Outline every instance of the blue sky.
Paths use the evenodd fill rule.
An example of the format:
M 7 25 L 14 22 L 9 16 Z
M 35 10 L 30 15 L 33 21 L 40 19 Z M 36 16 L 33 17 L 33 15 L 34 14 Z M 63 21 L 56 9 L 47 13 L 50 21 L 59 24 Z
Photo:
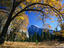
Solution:
M 39 14 L 31 12 L 31 13 L 26 12 L 27 16 L 28 14 L 29 20 L 29 26 L 32 25 L 36 25 L 40 27 L 41 29 L 42 27 L 42 21 L 38 20 L 38 16 Z
M 62 4 L 64 4 L 64 0 L 62 2 Z
M 28 15 L 29 19 L 29 23 L 28 27 L 32 25 L 36 25 L 40 27 L 38 28 L 43 28 L 43 24 L 41 20 L 39 20 L 38 16 L 39 18 L 39 14 L 32 12 L 31 13 L 27 12 L 25 13 Z M 46 22 L 47 23 L 51 25 L 53 27 L 50 29 L 54 30 L 57 25 L 57 18 L 54 16 L 51 17 L 54 18 L 53 20 L 47 19 Z M 52 21 L 56 21 L 54 23 L 50 22 Z M 58 29 L 60 29 L 59 27 Z
M 40 27 L 41 29 L 43 26 L 43 24 L 41 20 L 38 20 L 38 18 L 39 14 L 32 12 L 31 13 L 27 12 L 25 13 L 28 15 L 29 19 L 29 23 L 28 27 L 32 25 L 36 25 Z M 57 25 L 58 24 L 57 19 L 54 15 L 52 18 L 54 18 L 54 19 L 50 21 L 51 20 L 47 19 L 46 23 L 48 23 L 53 27 L 50 29 L 55 30 L 55 28 Z M 60 30 L 61 29 L 58 25 L 58 30 Z M 51 23 L 51 21 L 56 21 L 53 23 Z M 64 2 L 64 0 L 63 0 L 62 5 Z

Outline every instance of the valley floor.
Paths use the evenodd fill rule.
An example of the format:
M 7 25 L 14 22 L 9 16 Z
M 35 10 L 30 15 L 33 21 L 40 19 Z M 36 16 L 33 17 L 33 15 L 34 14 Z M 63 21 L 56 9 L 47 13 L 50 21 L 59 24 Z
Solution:
M 3 43 L 5 44 L 0 45 L 0 48 L 64 48 L 64 43 L 60 43 L 56 41 L 48 41 L 40 42 L 37 44 L 34 42 L 12 42 L 8 41 L 8 42 Z

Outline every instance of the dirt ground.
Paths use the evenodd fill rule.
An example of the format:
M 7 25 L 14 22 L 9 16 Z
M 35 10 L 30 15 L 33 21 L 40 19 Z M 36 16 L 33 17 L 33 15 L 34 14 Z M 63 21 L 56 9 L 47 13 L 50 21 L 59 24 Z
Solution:
M 40 42 L 37 44 L 34 42 L 12 42 L 8 41 L 7 43 L 5 40 L 5 43 L 1 45 L 0 44 L 0 48 L 64 48 L 64 43 L 60 43 L 55 41 L 48 41 Z

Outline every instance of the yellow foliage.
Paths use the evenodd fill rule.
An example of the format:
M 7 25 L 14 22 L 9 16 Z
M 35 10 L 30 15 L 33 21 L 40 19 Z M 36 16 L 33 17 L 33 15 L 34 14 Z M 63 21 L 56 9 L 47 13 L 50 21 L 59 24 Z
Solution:
M 58 17 L 57 13 L 55 16 Z
M 54 18 L 49 18 L 52 20 Z
M 19 16 L 20 19 L 24 20 L 24 17 L 23 16 Z
M 50 21 L 53 23 L 55 21 Z
M 58 36 L 60 35 L 60 32 L 55 32 L 55 35 Z
M 57 1 L 55 0 L 50 0 L 53 1 Z
M 26 5 L 22 3 L 19 5 L 22 6 L 23 9 Z
M 64 14 L 64 10 L 59 12 L 63 13 L 61 14 Z
M 27 27 L 29 23 L 28 16 L 27 15 L 23 13 L 24 14 L 20 13 L 13 21 L 12 24 L 14 25 L 10 27 L 14 28 L 13 27 L 17 29 L 18 28 L 24 30 L 26 32 L 27 31 Z
M 64 30 L 59 31 L 63 33 L 64 33 Z
M 43 0 L 45 4 L 47 1 L 47 0 Z
M 33 3 L 37 2 L 41 2 L 43 0 L 27 0 L 25 1 Z
M 45 3 L 51 5 L 49 6 L 54 6 L 58 9 L 60 9 L 62 5 L 61 1 L 59 0 L 43 0 L 44 2 Z
M 14 28 L 14 26 L 11 26 L 11 28 Z
M 30 1 L 33 3 L 34 3 L 37 1 L 35 0 Z
M 53 28 L 49 25 L 48 26 L 49 28 Z
M 41 0 L 36 0 L 36 2 L 41 2 Z
M 31 0 L 26 0 L 27 2 L 31 2 Z
M 45 13 L 48 14 L 48 12 Z
M 45 10 L 48 11 L 48 9 Z

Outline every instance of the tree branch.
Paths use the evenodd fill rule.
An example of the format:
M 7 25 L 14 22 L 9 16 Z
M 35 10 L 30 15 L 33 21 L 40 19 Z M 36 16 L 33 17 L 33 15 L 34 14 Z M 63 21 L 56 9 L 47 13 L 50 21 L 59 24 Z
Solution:
M 25 9 L 37 4 L 40 5 L 49 6 L 53 11 L 53 9 L 57 11 L 61 16 L 60 17 L 62 16 L 63 19 L 63 14 L 60 13 L 60 11 L 53 7 L 48 4 L 38 3 L 33 3 L 24 8 Z M 54 12 L 55 12 L 55 11 L 54 10 Z
M 20 4 L 21 3 L 25 1 L 26 0 L 22 0 L 18 2 L 15 6 L 15 8 L 19 6 Z
M 3 10 L 1 8 L 0 12 L 7 13 L 9 16 L 9 11 Z
M 57 11 L 60 15 L 64 16 L 59 12 L 61 11 L 59 11 L 55 8 L 47 4 L 39 3 L 33 3 L 27 6 L 15 15 L 12 19 L 13 19 L 20 13 L 24 11 L 26 11 L 26 8 L 28 11 L 27 7 L 28 8 L 32 6 L 37 4 L 40 5 L 48 6 L 55 12 L 54 10 L 56 10 L 56 13 Z
M 16 6 L 17 8 L 20 4 L 21 3 L 25 1 L 26 0 L 22 0 L 18 2 L 15 0 L 13 0 L 13 5 L 12 10 L 13 8 L 15 12 Z
M 17 18 L 18 14 L 23 12 L 24 11 L 36 11 L 40 12 L 44 14 L 45 13 L 41 10 L 35 9 L 26 9 L 22 10 L 15 15 L 11 20 L 13 20 L 16 16 Z
M 16 0 L 13 0 L 13 5 L 12 10 L 15 6 L 15 4 Z
M 22 0 L 16 4 L 16 0 L 13 0 L 13 4 L 12 9 L 10 13 L 12 15 L 16 8 L 17 7 L 21 4 L 19 3 L 21 3 L 26 0 Z M 12 16 L 9 17 L 12 18 Z
M 63 20 L 63 16 L 60 15 L 62 14 L 60 14 L 55 10 L 53 9 L 54 12 L 57 13 L 57 14 L 59 17 L 60 18 Z M 62 22 L 61 21 L 61 23 L 62 23 Z

